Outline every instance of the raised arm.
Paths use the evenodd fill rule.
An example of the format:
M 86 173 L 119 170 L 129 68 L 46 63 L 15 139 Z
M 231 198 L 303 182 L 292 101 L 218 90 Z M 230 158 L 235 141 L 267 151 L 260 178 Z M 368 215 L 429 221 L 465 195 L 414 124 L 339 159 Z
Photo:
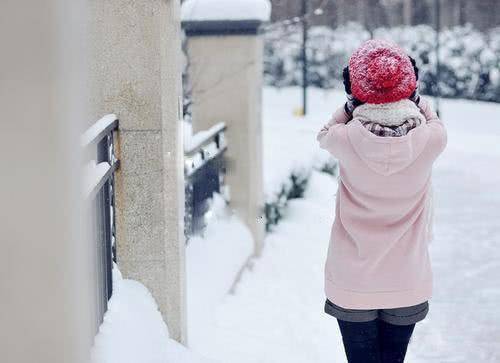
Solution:
M 447 142 L 447 132 L 445 126 L 436 113 L 432 108 L 430 102 L 422 97 L 418 105 L 422 113 L 426 117 L 428 127 L 431 129 L 431 137 L 432 143 L 436 146 L 437 156 L 443 151 L 446 146 Z
M 335 111 L 330 120 L 319 132 L 317 135 L 317 140 L 319 143 L 320 147 L 328 151 L 335 156 L 339 158 L 339 152 L 340 140 L 339 136 L 342 134 L 345 127 L 346 122 L 350 120 L 350 115 L 348 115 L 343 106 Z
M 317 139 L 319 142 L 323 135 L 326 135 L 329 129 L 334 125 L 339 124 L 344 124 L 348 122 L 351 117 L 347 114 L 344 107 L 342 106 L 334 112 L 329 122 L 322 127 L 317 136 Z

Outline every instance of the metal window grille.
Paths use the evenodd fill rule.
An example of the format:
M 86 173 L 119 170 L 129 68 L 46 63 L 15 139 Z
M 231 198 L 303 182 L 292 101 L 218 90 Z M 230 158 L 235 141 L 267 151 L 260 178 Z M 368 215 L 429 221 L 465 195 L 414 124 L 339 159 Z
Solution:
M 205 215 L 209 208 L 209 202 L 215 192 L 220 193 L 224 182 L 224 178 L 226 167 L 224 156 L 227 146 L 225 138 L 225 132 L 226 128 L 225 124 L 221 123 L 206 131 L 203 139 L 185 151 L 185 229 L 186 241 L 191 236 L 198 233 L 204 229 L 206 220 Z
M 113 291 L 112 272 L 113 261 L 115 261 L 115 218 L 114 213 L 115 209 L 114 188 L 115 171 L 119 168 L 119 161 L 116 157 L 115 152 L 114 134 L 118 129 L 118 119 L 113 115 L 108 115 L 93 126 L 82 136 L 82 143 L 87 152 L 95 153 L 97 165 L 104 166 L 104 172 L 100 174 L 98 179 L 94 180 L 90 189 L 86 191 L 86 201 L 90 212 L 95 244 L 96 268 L 95 295 L 97 299 L 96 303 L 95 322 L 96 332 L 102 321 L 108 306 L 108 301 L 111 297 Z

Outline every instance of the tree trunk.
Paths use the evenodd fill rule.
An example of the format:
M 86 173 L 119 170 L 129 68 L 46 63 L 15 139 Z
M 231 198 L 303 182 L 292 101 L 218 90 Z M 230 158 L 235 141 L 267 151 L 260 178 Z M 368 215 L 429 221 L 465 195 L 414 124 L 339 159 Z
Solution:
M 412 25 L 413 11 L 413 4 L 412 0 L 403 0 L 403 19 L 404 25 L 408 25 L 406 26 Z

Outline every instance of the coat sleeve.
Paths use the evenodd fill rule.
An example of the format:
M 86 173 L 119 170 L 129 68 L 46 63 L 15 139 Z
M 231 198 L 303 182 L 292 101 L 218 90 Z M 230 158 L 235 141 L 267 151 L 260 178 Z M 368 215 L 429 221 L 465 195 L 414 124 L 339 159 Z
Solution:
M 346 130 L 346 122 L 350 119 L 349 115 L 345 111 L 343 106 L 334 113 L 331 119 L 319 132 L 317 136 L 317 140 L 321 148 L 326 150 L 330 152 L 335 157 L 340 159 L 341 151 L 343 147 L 343 142 L 345 138 Z
M 422 98 L 419 104 L 419 107 L 422 113 L 425 117 L 427 121 L 428 126 L 431 131 L 430 141 L 436 152 L 435 157 L 439 156 L 444 150 L 447 144 L 447 132 L 444 123 L 440 120 L 438 116 L 431 106 L 427 99 Z

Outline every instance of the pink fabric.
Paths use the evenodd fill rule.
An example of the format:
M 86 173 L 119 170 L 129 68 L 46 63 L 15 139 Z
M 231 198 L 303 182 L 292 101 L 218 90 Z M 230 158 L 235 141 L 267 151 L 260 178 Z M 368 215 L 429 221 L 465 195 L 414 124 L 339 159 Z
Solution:
M 350 117 L 340 108 L 331 120 L 319 133 L 317 137 L 321 147 L 327 150 L 339 160 L 340 166 L 339 186 L 336 201 L 336 212 L 325 269 L 325 291 L 329 300 L 343 308 L 358 309 L 392 308 L 415 305 L 430 299 L 432 291 L 432 274 L 428 250 L 428 242 L 430 238 L 431 208 L 431 175 L 433 162 L 445 148 L 447 138 L 444 126 L 426 101 L 422 100 L 420 107 L 427 121 L 401 137 L 379 137 L 369 132 L 356 118 L 345 125 Z
M 395 102 L 399 100 L 406 99 L 414 92 L 417 85 L 415 71 L 407 54 L 398 45 L 382 40 L 368 40 L 359 48 L 354 52 L 349 61 L 349 69 L 352 93 L 354 97 L 363 102 L 377 104 Z

